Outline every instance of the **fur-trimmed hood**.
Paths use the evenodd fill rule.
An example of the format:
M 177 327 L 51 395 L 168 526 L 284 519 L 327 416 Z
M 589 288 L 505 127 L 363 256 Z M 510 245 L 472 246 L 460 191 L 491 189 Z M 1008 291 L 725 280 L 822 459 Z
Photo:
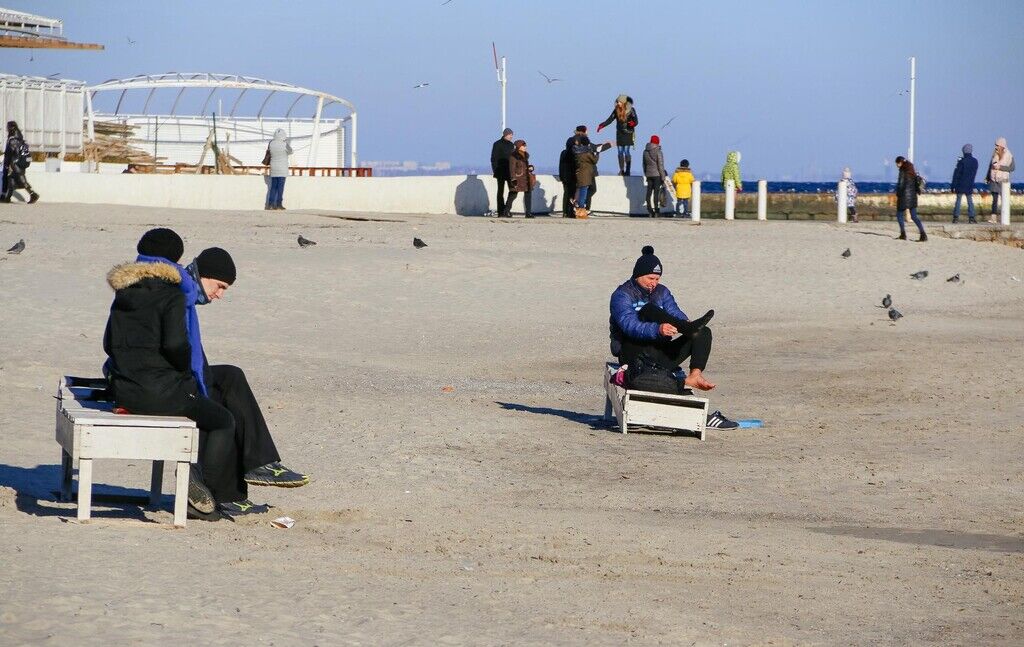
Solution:
M 176 268 L 166 263 L 158 263 L 136 262 L 132 261 L 117 265 L 108 272 L 107 281 L 111 288 L 116 291 L 132 286 L 147 278 L 153 278 L 160 279 L 172 284 L 177 285 L 181 283 L 181 276 Z

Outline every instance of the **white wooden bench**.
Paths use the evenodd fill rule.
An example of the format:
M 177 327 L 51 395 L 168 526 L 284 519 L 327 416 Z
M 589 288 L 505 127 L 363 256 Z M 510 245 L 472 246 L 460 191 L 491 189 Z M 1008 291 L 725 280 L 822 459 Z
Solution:
M 164 461 L 173 461 L 176 465 L 176 478 L 174 508 L 174 526 L 184 527 L 186 523 L 188 487 L 190 464 L 198 461 L 198 431 L 194 421 L 183 417 L 114 414 L 112 403 L 103 400 L 105 379 L 66 377 L 60 381 L 57 394 L 56 439 L 62 448 L 61 500 L 71 500 L 74 463 L 78 463 L 78 486 L 77 519 L 86 522 L 91 514 L 93 471 L 92 459 L 128 459 L 153 461 L 149 504 L 158 505 L 161 499 Z
M 614 383 L 612 379 L 619 368 L 619 364 L 608 362 L 604 371 L 604 384 L 606 399 L 604 416 L 606 420 L 616 419 L 622 434 L 626 434 L 630 426 L 655 428 L 673 430 L 688 430 L 696 433 L 701 441 L 705 440 L 708 405 L 708 399 L 690 395 L 678 395 L 626 389 Z

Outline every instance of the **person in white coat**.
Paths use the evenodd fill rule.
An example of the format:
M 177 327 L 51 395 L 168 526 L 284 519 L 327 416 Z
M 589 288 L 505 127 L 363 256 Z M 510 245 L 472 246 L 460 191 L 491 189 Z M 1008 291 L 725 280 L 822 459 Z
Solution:
M 280 128 L 275 131 L 273 138 L 268 145 L 268 151 L 270 171 L 270 185 L 268 191 L 265 209 L 270 210 L 284 210 L 283 203 L 283 195 L 285 180 L 289 173 L 289 157 L 293 151 L 287 139 L 285 130 Z
M 999 137 L 996 142 L 986 179 L 992 200 L 989 223 L 996 223 L 999 210 L 999 199 L 1001 192 L 1001 183 L 1010 181 L 1010 174 L 1016 169 L 1012 154 L 1007 147 L 1006 138 Z

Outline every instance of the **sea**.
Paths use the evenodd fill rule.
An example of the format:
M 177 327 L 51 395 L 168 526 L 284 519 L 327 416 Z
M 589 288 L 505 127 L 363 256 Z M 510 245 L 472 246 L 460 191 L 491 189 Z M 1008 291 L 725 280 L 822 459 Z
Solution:
M 768 193 L 825 194 L 831 194 L 835 192 L 837 187 L 837 182 L 779 182 L 767 181 L 767 189 Z M 895 182 L 856 182 L 858 193 L 864 194 L 871 193 L 894 193 L 896 186 Z M 724 193 L 722 182 L 709 181 L 701 181 L 701 193 Z M 929 182 L 926 186 L 925 193 L 948 193 L 951 187 L 950 183 Z M 743 181 L 743 192 L 757 192 L 757 182 Z M 1024 183 L 1011 183 L 1011 192 L 1015 194 L 1024 193 Z M 975 185 L 976 193 L 988 193 L 988 185 L 979 183 Z

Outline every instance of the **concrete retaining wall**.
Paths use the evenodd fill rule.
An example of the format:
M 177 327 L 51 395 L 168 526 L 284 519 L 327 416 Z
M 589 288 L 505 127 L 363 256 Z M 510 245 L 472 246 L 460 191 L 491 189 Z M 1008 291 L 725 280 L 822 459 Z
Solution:
M 27 176 L 44 201 L 99 204 L 112 204 L 218 210 L 263 209 L 269 179 L 262 176 L 231 176 L 176 174 L 126 174 L 45 172 L 41 165 L 32 165 Z M 496 188 L 493 177 L 470 175 L 466 176 L 432 176 L 355 178 L 289 177 L 286 182 L 284 203 L 287 208 L 367 212 L 481 215 L 494 208 Z M 598 189 L 593 206 L 595 211 L 623 214 L 644 214 L 645 181 L 643 177 L 600 176 L 597 181 Z M 769 196 L 768 209 L 771 218 L 830 219 L 835 218 L 835 205 L 830 194 L 774 194 Z M 561 210 L 562 186 L 551 176 L 538 176 L 538 185 L 533 194 L 533 209 L 536 214 Z M 858 201 L 858 209 L 868 215 L 891 216 L 894 210 L 889 196 L 863 196 Z M 927 194 L 920 197 L 920 213 L 952 211 L 952 196 Z M 723 194 L 703 194 L 702 202 L 703 217 L 723 217 Z M 738 217 L 756 214 L 756 192 L 746 192 L 737 197 L 736 209 Z M 1024 212 L 1024 195 L 1013 195 L 1014 221 Z M 519 196 L 514 211 L 521 212 L 523 198 Z M 981 196 L 976 196 L 976 205 L 980 208 Z

